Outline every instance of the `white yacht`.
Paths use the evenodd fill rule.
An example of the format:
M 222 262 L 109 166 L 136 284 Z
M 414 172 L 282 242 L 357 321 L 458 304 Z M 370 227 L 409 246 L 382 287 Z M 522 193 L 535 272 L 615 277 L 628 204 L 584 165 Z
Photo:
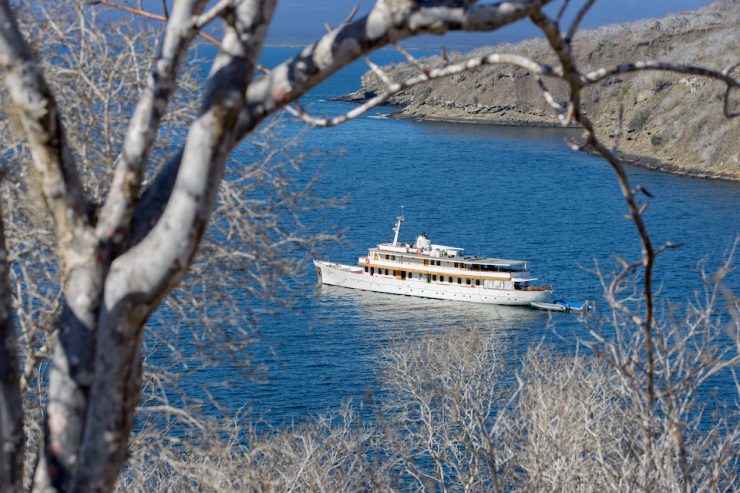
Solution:
M 392 243 L 382 243 L 369 250 L 367 256 L 360 257 L 357 266 L 314 260 L 317 274 L 321 283 L 331 285 L 377 292 L 448 300 L 507 305 L 528 305 L 532 302 L 541 302 L 549 299 L 553 289 L 549 286 L 535 286 L 530 284 L 537 279 L 529 274 L 527 261 L 490 258 L 464 255 L 463 248 L 433 244 L 425 234 L 419 235 L 414 244 L 399 243 L 398 239 L 402 223 L 406 218 L 402 215 L 397 217 L 394 229 L 395 235 Z

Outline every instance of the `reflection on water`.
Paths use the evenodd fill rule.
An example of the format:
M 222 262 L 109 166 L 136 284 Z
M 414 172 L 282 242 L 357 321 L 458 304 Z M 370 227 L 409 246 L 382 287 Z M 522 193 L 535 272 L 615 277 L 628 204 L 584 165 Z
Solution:
M 372 356 L 393 341 L 416 338 L 429 334 L 440 334 L 449 329 L 460 328 L 490 332 L 495 334 L 501 356 L 510 361 L 518 361 L 530 346 L 545 340 L 550 344 L 561 347 L 569 344 L 550 330 L 551 323 L 557 323 L 561 328 L 563 334 L 583 333 L 584 329 L 574 314 L 566 313 L 552 314 L 519 306 L 506 306 L 428 299 L 371 292 L 332 286 L 320 286 L 317 290 L 316 313 L 350 314 L 348 330 L 357 332 L 352 336 L 346 333 L 341 336 L 358 338 L 358 350 Z M 343 325 L 341 318 L 329 321 L 322 321 L 322 327 L 338 324 Z M 569 335 L 565 340 L 572 340 Z
M 355 304 L 361 312 L 361 316 L 369 323 L 368 328 L 376 327 L 388 324 L 416 327 L 434 326 L 439 329 L 459 327 L 506 329 L 542 319 L 541 314 L 526 307 L 493 305 L 421 298 L 372 292 L 325 285 L 321 285 L 318 291 L 321 302 L 332 303 Z

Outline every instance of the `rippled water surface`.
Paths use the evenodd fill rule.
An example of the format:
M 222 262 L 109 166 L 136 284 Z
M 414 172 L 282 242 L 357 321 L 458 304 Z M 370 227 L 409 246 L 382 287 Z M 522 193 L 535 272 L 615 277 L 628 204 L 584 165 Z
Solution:
M 557 296 L 575 300 L 599 300 L 602 286 L 590 270 L 597 263 L 610 272 L 615 252 L 630 259 L 639 256 L 639 245 L 632 224 L 624 218 L 625 209 L 614 175 L 606 163 L 594 157 L 570 151 L 563 143 L 564 133 L 557 129 L 535 129 L 459 124 L 413 122 L 384 118 L 390 107 L 334 129 L 309 130 L 303 138 L 306 151 L 345 151 L 340 154 L 308 158 L 304 180 L 320 168 L 321 178 L 316 191 L 325 196 L 350 196 L 344 208 L 313 213 L 306 219 L 312 224 L 326 224 L 345 229 L 348 245 L 338 246 L 325 253 L 326 258 L 351 264 L 371 246 L 392 239 L 392 224 L 402 204 L 407 212 L 400 239 L 411 242 L 420 232 L 427 232 L 434 242 L 464 247 L 467 253 L 530 260 L 530 268 L 542 281 L 555 286 Z M 274 422 L 297 420 L 336 407 L 344 400 L 362 401 L 376 384 L 374 355 L 389 341 L 459 327 L 494 329 L 501 337 L 509 359 L 518 359 L 528 346 L 541 340 L 563 350 L 574 347 L 574 336 L 584 332 L 572 314 L 556 314 L 551 321 L 560 336 L 554 334 L 546 313 L 517 307 L 489 306 L 391 296 L 329 287 L 315 288 L 313 269 L 306 269 L 304 294 L 297 301 L 298 311 L 264 321 L 261 326 L 261 343 L 254 346 L 254 359 L 267 366 L 269 379 L 265 384 L 242 380 L 232 383 L 223 396 L 235 406 L 248 405 Z M 740 229 L 740 184 L 672 176 L 630 167 L 630 179 L 655 194 L 646 217 L 656 245 L 667 241 L 684 242 L 684 246 L 661 257 L 656 271 L 667 299 L 684 300 L 701 287 L 695 266 L 704 258 L 709 269 L 715 268 Z M 357 64 L 315 90 L 304 102 L 318 112 L 344 112 L 353 106 L 324 100 L 355 90 L 364 67 Z M 264 63 L 270 66 L 293 51 L 274 48 L 267 51 Z M 373 57 L 379 62 L 397 60 L 398 56 L 384 52 Z M 728 283 L 738 292 L 738 274 L 732 274 Z M 203 379 L 216 378 L 206 372 Z

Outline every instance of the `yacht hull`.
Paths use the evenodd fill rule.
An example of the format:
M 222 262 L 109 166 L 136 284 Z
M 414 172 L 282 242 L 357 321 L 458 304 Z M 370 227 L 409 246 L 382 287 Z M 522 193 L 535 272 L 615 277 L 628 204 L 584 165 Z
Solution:
M 505 305 L 528 305 L 532 302 L 541 302 L 550 298 L 551 290 L 534 290 L 500 289 L 472 285 L 443 283 L 433 281 L 429 282 L 423 279 L 399 279 L 391 276 L 371 275 L 365 272 L 363 268 L 342 264 L 314 260 L 317 274 L 321 283 L 336 286 L 382 293 L 477 303 Z

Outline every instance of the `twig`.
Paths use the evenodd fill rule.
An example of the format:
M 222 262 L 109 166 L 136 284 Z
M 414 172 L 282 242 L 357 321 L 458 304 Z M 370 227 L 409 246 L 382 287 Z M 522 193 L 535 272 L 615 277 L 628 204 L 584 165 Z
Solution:
M 567 8 L 569 4 L 569 0 L 563 0 L 563 2 L 556 16 L 555 21 L 555 22 L 559 24 L 562 19 L 562 17 L 567 9 Z
M 564 40 L 569 46 L 580 24 L 588 11 L 592 7 L 596 0 L 588 0 L 579 10 L 570 27 L 564 39 Z
M 368 64 L 372 71 L 387 87 L 391 87 L 393 85 L 393 81 L 390 78 L 378 65 L 371 61 L 368 56 L 363 56 L 364 61 Z
M 109 0 L 90 0 L 88 5 L 102 5 L 127 12 L 139 16 L 154 20 L 160 21 L 165 23 L 169 21 L 169 13 L 166 8 L 165 0 L 163 0 L 165 15 L 158 14 L 142 9 L 128 6 Z M 213 36 L 207 33 L 198 30 L 198 36 L 217 46 L 220 46 L 220 42 Z
M 426 72 L 426 69 L 420 64 L 418 60 L 414 57 L 404 48 L 399 44 L 395 42 L 394 46 L 407 60 L 407 61 L 421 72 L 424 73 Z

